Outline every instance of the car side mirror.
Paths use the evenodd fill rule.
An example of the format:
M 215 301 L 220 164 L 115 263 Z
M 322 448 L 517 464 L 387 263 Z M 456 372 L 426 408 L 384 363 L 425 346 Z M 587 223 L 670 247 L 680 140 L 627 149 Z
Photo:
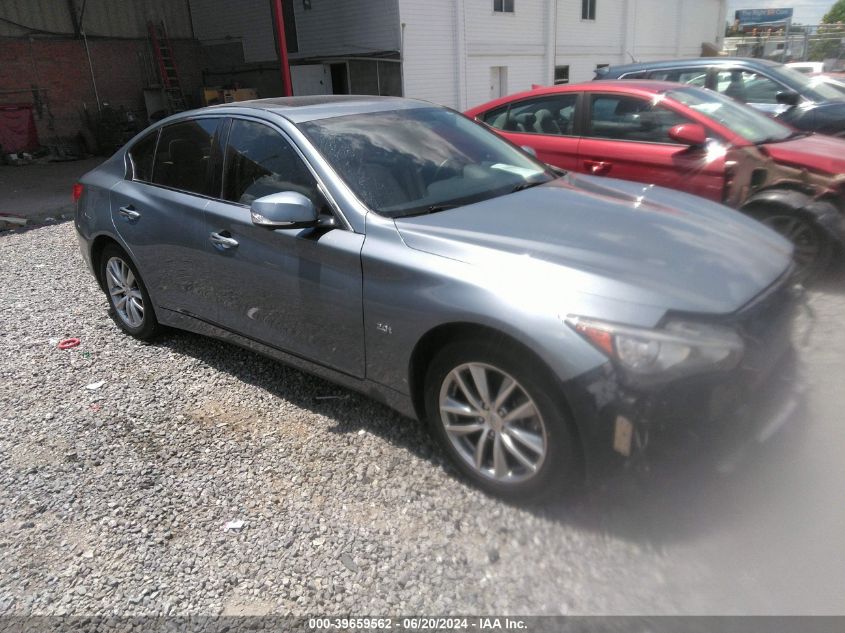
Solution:
M 706 144 L 707 138 L 707 134 L 706 130 L 702 125 L 689 123 L 677 125 L 671 128 L 668 133 L 669 137 L 676 142 L 693 147 L 700 147 Z
M 316 226 L 318 222 L 318 210 L 310 199 L 300 193 L 291 191 L 285 191 L 268 195 L 254 200 L 251 205 L 251 218 L 254 225 L 275 229 L 280 228 L 303 228 Z
M 792 91 L 783 91 L 777 93 L 776 98 L 777 102 L 783 105 L 794 106 L 798 105 L 801 99 L 799 93 Z

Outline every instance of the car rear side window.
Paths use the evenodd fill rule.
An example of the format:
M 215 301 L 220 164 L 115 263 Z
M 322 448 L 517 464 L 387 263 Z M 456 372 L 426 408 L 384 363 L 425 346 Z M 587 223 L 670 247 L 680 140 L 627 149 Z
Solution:
M 304 195 L 313 201 L 316 206 L 321 207 L 322 196 L 318 192 L 316 180 L 291 144 L 278 132 L 264 124 L 236 119 L 232 123 L 225 157 L 223 199 L 247 205 L 257 198 L 283 191 L 294 191 Z
M 501 108 L 491 111 L 484 116 L 484 122 L 492 127 L 506 131 L 534 134 L 565 136 L 574 135 L 575 108 L 578 97 L 576 93 L 568 93 L 545 96 L 524 100 L 510 104 L 509 108 Z
M 213 141 L 220 119 L 216 118 L 203 118 L 173 124 L 162 129 L 155 157 L 153 173 L 153 183 L 160 185 L 202 195 L 210 195 L 209 172 Z
M 647 100 L 623 95 L 592 95 L 590 107 L 590 126 L 586 136 L 617 140 L 662 143 L 678 143 L 670 138 L 668 132 L 674 126 L 691 122 L 676 112 Z
M 152 182 L 153 161 L 156 144 L 158 137 L 158 129 L 133 145 L 129 152 L 132 179 L 140 181 L 147 182 Z
M 653 71 L 648 75 L 649 79 L 674 82 L 690 85 L 697 87 L 706 87 L 707 72 L 707 68 L 681 68 L 665 70 Z
M 717 78 L 717 91 L 742 103 L 763 104 L 777 104 L 777 94 L 785 89 L 774 81 L 756 72 L 738 69 L 719 71 Z

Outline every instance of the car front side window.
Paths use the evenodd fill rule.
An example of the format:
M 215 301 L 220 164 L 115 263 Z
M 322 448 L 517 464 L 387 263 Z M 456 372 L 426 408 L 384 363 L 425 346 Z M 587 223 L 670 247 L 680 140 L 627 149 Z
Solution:
M 647 100 L 625 95 L 592 95 L 590 102 L 590 126 L 586 136 L 615 140 L 677 144 L 669 135 L 669 131 L 673 126 L 692 122 L 676 112 Z
M 201 118 L 175 123 L 165 127 L 161 130 L 154 161 L 152 180 L 154 184 L 201 195 L 210 195 L 209 163 L 211 159 L 213 141 L 220 119 L 216 118 Z
M 284 191 L 293 191 L 305 195 L 319 208 L 323 205 L 317 182 L 292 145 L 271 127 L 257 122 L 235 119 L 232 123 L 224 161 L 223 199 L 247 206 L 257 198 Z

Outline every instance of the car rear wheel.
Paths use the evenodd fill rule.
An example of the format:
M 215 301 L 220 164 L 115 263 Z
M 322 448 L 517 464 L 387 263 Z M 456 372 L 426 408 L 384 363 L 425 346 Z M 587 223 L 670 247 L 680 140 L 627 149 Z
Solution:
M 119 327 L 132 336 L 144 340 L 151 338 L 158 332 L 159 326 L 148 293 L 134 264 L 125 252 L 116 245 L 109 245 L 103 251 L 100 258 L 101 276 L 113 318 Z
M 567 414 L 543 367 L 527 358 L 525 353 L 514 353 L 506 347 L 479 341 L 454 343 L 446 346 L 435 356 L 427 372 L 425 398 L 428 421 L 433 434 L 459 470 L 477 486 L 490 493 L 507 499 L 528 501 L 548 496 L 581 481 L 581 462 Z
M 795 277 L 799 281 L 808 282 L 820 276 L 829 266 L 834 250 L 834 245 L 831 240 L 810 216 L 781 206 L 753 205 L 744 210 L 792 242 L 795 248 L 793 257 L 796 267 Z

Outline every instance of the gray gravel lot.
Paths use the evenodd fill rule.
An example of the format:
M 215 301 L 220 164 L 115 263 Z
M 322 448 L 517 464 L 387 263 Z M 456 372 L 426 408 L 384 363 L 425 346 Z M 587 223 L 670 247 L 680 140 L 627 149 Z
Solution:
M 810 402 L 803 429 L 786 433 L 731 475 L 666 481 L 647 488 L 623 484 L 539 508 L 512 508 L 474 490 L 454 476 L 420 426 L 367 399 L 244 350 L 190 334 L 173 332 L 148 345 L 122 335 L 106 314 L 106 302 L 78 253 L 71 223 L 0 236 L 0 614 L 229 614 L 688 613 L 842 613 L 845 570 L 845 474 L 842 467 L 845 336 L 839 329 L 845 309 L 840 278 L 812 297 L 819 321 L 805 354 L 811 375 Z M 81 347 L 59 352 L 57 339 L 79 336 Z M 223 531 L 228 521 L 243 521 L 242 528 Z

